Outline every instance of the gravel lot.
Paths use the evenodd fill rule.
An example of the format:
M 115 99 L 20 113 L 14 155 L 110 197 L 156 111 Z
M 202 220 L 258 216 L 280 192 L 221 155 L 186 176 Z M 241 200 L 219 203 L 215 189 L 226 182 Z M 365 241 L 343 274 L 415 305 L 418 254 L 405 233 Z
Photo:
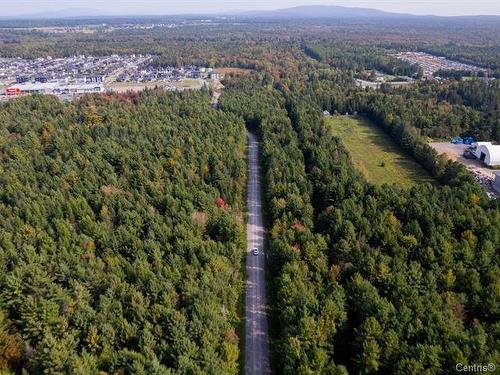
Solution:
M 463 158 L 463 153 L 468 146 L 469 145 L 457 144 L 453 144 L 450 142 L 436 142 L 428 144 L 440 154 L 444 154 L 452 160 L 456 161 L 464 165 L 476 178 L 489 194 L 491 196 L 499 196 L 500 194 L 493 189 L 492 185 L 494 178 L 495 180 L 494 170 L 487 167 L 481 161 Z
M 449 158 L 462 164 L 466 166 L 468 170 L 474 171 L 480 173 L 486 177 L 494 178 L 494 170 L 487 168 L 483 163 L 478 160 L 467 159 L 462 156 L 465 149 L 470 146 L 461 144 L 457 145 L 453 144 L 449 142 L 440 142 L 436 143 L 430 143 L 429 145 L 433 148 L 440 154 L 446 154 Z

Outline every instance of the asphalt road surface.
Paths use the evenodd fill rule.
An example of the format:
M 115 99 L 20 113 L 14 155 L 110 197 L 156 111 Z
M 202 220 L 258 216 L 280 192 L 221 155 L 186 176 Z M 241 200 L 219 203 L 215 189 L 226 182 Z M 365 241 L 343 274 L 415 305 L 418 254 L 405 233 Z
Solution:
M 248 157 L 249 165 L 248 188 L 247 204 L 248 212 L 247 237 L 247 258 L 246 267 L 247 279 L 245 303 L 245 317 L 246 321 L 245 340 L 245 375 L 270 374 L 268 328 L 266 302 L 264 238 L 264 230 L 261 203 L 259 167 L 259 145 L 256 136 L 249 131 L 249 152 Z M 259 254 L 255 256 L 252 252 L 254 248 L 258 248 Z

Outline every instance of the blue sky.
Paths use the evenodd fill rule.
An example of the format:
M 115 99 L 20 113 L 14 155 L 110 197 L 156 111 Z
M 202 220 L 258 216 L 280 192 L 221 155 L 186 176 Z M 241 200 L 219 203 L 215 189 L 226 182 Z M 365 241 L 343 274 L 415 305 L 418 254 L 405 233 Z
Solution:
M 300 5 L 338 5 L 375 8 L 389 11 L 419 14 L 452 15 L 474 15 L 481 14 L 500 15 L 500 0 L 479 0 L 475 1 L 465 0 L 353 0 L 349 1 L 337 0 L 308 1 L 280 0 L 256 0 L 252 1 L 230 0 L 145 0 L 1 0 L 0 16 L 31 14 L 40 12 L 55 11 L 71 8 L 83 8 L 94 9 L 107 14 L 168 14 L 191 13 L 212 13 L 239 10 L 276 9 Z

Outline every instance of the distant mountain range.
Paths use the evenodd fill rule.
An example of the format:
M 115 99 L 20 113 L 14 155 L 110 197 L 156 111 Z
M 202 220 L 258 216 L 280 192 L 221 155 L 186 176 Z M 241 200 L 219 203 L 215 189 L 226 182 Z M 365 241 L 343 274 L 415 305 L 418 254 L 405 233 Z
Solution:
M 340 19 L 353 18 L 407 18 L 426 17 L 409 14 L 387 12 L 375 9 L 337 6 L 299 6 L 291 8 L 266 11 L 252 11 L 228 12 L 218 15 L 230 16 L 238 18 L 255 18 L 278 19 Z M 0 16 L 2 20 L 27 19 L 60 19 L 83 18 L 114 17 L 125 16 L 129 18 L 135 16 L 130 14 L 111 13 L 107 13 L 100 10 L 80 8 L 71 8 L 53 12 L 42 12 L 30 14 L 21 14 L 14 16 Z M 154 15 L 141 14 L 140 17 L 149 16 Z M 204 15 L 201 12 L 197 15 Z M 218 14 L 213 14 L 210 16 L 215 16 Z M 162 16 L 168 16 L 167 13 Z M 493 17 L 500 17 L 500 16 L 490 16 Z M 184 15 L 189 17 L 189 14 Z
M 398 17 L 419 17 L 414 15 L 388 12 L 375 9 L 337 6 L 300 6 L 291 8 L 266 11 L 253 11 L 240 13 L 239 16 L 262 18 L 345 18 L 375 18 Z

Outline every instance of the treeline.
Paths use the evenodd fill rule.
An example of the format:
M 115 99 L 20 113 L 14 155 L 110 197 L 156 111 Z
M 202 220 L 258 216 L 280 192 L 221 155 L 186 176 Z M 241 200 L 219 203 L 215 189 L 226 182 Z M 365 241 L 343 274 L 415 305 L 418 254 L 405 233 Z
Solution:
M 440 90 L 438 91 L 438 95 L 440 98 L 444 98 L 454 104 L 464 104 L 478 110 L 494 112 L 500 110 L 500 81 L 493 81 L 468 80 L 460 82 L 453 83 L 448 86 L 440 86 Z
M 329 41 L 329 42 L 310 44 L 303 44 L 304 51 L 308 56 L 337 68 L 350 71 L 357 72 L 364 70 L 378 70 L 387 74 L 409 76 L 417 76 L 422 74 L 421 69 L 417 66 L 390 56 L 388 52 L 381 49 L 359 43 L 354 44 L 344 41 Z
M 132 374 L 189 373 L 234 374 L 239 372 L 239 311 L 244 287 L 242 269 L 245 242 L 241 216 L 246 177 L 244 125 L 235 115 L 211 109 L 209 96 L 203 93 L 169 94 L 150 91 L 135 95 L 85 97 L 72 103 L 64 103 L 48 96 L 34 96 L 13 100 L 0 106 L 0 354 L 0 372 L 40 374 L 95 374 L 99 372 Z
M 500 142 L 500 83 L 498 80 L 492 81 L 470 80 L 453 83 L 449 86 L 443 86 L 438 90 L 437 95 L 439 99 L 444 100 L 454 105 L 464 105 L 482 113 L 480 125 L 478 129 L 473 129 L 469 132 L 476 136 L 480 140 L 490 140 Z
M 479 140 L 500 141 L 500 120 L 498 113 L 500 102 L 498 94 L 498 82 L 484 82 L 477 80 L 459 82 L 449 82 L 444 84 L 426 83 L 421 83 L 399 88 L 382 85 L 381 91 L 367 90 L 362 91 L 356 90 L 346 91 L 345 98 L 339 97 L 333 94 L 320 99 L 325 102 L 331 97 L 335 99 L 325 108 L 342 113 L 363 112 L 379 122 L 402 123 L 415 134 L 426 137 L 448 140 L 456 136 L 473 136 Z M 389 116 L 382 122 L 382 112 Z M 338 107 L 336 103 L 344 104 Z

